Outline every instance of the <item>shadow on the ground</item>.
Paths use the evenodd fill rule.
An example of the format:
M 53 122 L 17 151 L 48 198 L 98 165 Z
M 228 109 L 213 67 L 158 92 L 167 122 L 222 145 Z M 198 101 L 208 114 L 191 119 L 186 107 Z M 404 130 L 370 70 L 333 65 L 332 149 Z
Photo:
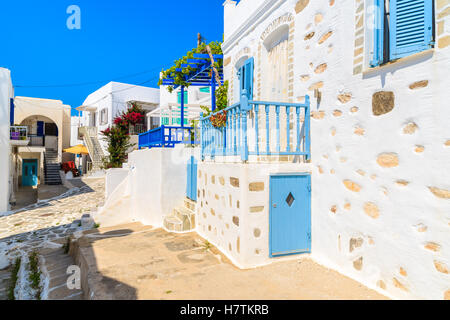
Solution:
M 76 227 L 81 226 L 81 222 L 77 220 L 74 223 L 50 227 L 17 234 L 0 239 L 0 243 L 6 243 L 8 246 L 14 244 L 12 251 L 19 248 L 9 256 L 12 264 L 15 257 L 22 253 L 36 251 L 46 248 L 59 248 L 55 245 L 63 246 L 72 235 L 77 231 L 83 231 Z M 72 247 L 69 253 L 77 264 L 81 269 L 81 279 L 83 292 L 86 298 L 87 282 L 88 276 L 95 276 L 100 288 L 101 292 L 110 293 L 110 296 L 101 295 L 100 299 L 113 300 L 111 299 L 128 300 L 137 300 L 137 289 L 110 277 L 104 276 L 99 272 L 93 275 L 87 274 L 87 266 L 83 268 L 82 261 L 77 257 L 77 253 Z M 99 233 L 97 229 L 92 229 L 82 232 L 88 235 L 95 234 L 96 237 L 90 238 L 92 242 L 110 238 L 125 237 L 135 232 L 129 229 L 110 231 L 112 232 Z M 91 246 L 86 246 L 84 254 L 91 255 L 90 263 L 93 262 L 97 265 L 94 253 Z M 0 291 L 6 290 L 9 283 L 7 280 L 0 283 Z M 90 299 L 98 299 L 95 293 Z M 5 297 L 0 296 L 0 301 Z M 8 270 L 9 266 L 2 271 Z M 67 279 L 72 275 L 68 274 Z
M 85 194 L 95 192 L 90 186 L 81 180 L 80 180 L 75 184 L 73 189 L 68 189 L 64 187 L 65 191 L 59 194 L 55 195 L 51 198 L 39 201 L 37 198 L 37 189 L 36 192 L 36 199 L 32 202 L 25 199 L 21 200 L 21 203 L 24 204 L 23 206 L 17 205 L 13 209 L 13 210 L 5 214 L 0 215 L 0 220 L 2 216 L 3 217 L 26 211 L 31 211 L 45 207 L 49 207 L 53 206 L 52 202 L 63 200 L 71 197 Z M 32 190 L 31 192 L 28 188 L 25 192 L 31 194 Z M 23 194 L 23 196 L 27 197 L 27 194 Z
M 81 278 L 82 288 L 86 298 L 88 294 L 90 300 L 137 300 L 137 289 L 125 283 L 105 275 L 100 272 L 96 256 L 92 244 L 97 241 L 116 238 L 126 237 L 133 234 L 135 231 L 128 229 L 115 230 L 102 233 L 97 229 L 85 231 L 83 238 L 79 239 L 75 248 L 72 247 L 70 251 L 75 261 L 81 269 Z

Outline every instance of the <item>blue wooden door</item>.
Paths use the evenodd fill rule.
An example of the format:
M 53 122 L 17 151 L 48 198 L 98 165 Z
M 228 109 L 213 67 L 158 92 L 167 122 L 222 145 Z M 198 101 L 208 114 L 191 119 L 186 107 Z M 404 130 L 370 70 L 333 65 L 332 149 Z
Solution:
M 197 161 L 192 155 L 191 157 L 188 161 L 187 168 L 187 185 L 186 196 L 190 199 L 194 201 L 197 201 Z
M 37 136 L 42 137 L 40 136 L 44 136 L 44 122 L 42 121 L 38 121 L 37 124 Z
M 35 159 L 26 159 L 23 161 L 22 170 L 22 186 L 37 186 L 38 182 L 37 169 L 37 160 Z
M 311 252 L 311 178 L 309 174 L 303 175 L 276 175 L 270 177 L 270 257 Z

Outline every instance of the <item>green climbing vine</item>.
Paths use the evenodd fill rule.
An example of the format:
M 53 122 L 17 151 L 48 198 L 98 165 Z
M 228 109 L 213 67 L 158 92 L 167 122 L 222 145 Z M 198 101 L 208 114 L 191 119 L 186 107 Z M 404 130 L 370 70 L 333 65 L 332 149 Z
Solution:
M 187 52 L 186 56 L 179 59 L 174 62 L 174 66 L 166 70 L 162 70 L 162 74 L 158 84 L 161 87 L 163 80 L 170 78 L 174 78 L 174 85 L 189 87 L 189 83 L 185 81 L 185 77 L 196 70 L 190 66 L 181 68 L 182 64 L 187 64 L 187 59 L 193 59 L 195 53 L 207 54 L 206 43 L 201 43 L 197 48 L 193 48 L 191 51 Z M 216 54 L 222 54 L 222 50 L 221 48 L 222 42 L 214 41 L 208 44 L 213 55 Z M 214 65 L 217 69 L 221 68 L 223 65 L 223 59 L 217 59 Z M 172 86 L 168 86 L 167 89 L 171 94 L 175 88 Z M 181 71 L 177 71 L 177 69 L 181 69 Z

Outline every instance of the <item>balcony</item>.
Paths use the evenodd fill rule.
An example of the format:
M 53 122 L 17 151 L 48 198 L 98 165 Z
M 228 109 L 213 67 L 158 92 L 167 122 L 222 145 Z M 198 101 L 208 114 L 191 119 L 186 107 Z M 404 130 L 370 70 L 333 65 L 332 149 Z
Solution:
M 30 141 L 30 139 L 28 135 L 28 127 L 26 126 L 11 126 L 10 129 L 10 144 L 14 146 L 25 146 L 29 145 Z
M 166 126 L 162 126 L 157 128 L 139 135 L 139 149 L 146 148 L 174 148 L 178 144 L 184 144 L 194 146 L 199 144 L 198 138 L 199 136 L 197 128 L 192 127 L 188 127 Z
M 259 162 L 263 160 L 276 160 L 283 161 L 303 158 L 305 162 L 311 159 L 310 142 L 310 105 L 309 96 L 305 97 L 305 103 L 291 103 L 277 102 L 249 101 L 245 93 L 240 102 L 224 110 L 215 113 L 207 117 L 202 117 L 200 121 L 201 135 L 202 161 L 209 157 L 212 161 L 218 156 L 234 161 L 238 159 L 244 162 Z M 213 126 L 212 118 L 220 113 L 226 114 L 226 123 L 224 127 L 218 128 Z

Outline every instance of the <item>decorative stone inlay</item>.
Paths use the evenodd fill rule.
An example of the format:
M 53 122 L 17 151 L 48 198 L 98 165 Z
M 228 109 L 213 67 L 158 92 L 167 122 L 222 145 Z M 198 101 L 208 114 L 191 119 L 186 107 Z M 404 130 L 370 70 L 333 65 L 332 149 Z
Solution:
M 423 233 L 427 231 L 428 229 L 428 227 L 422 223 L 419 224 L 415 226 L 415 227 L 417 231 L 418 232 Z
M 344 180 L 343 183 L 348 190 L 355 192 L 360 192 L 362 188 L 361 187 L 360 185 L 350 180 Z
M 323 15 L 319 13 L 320 14 L 316 14 L 314 18 L 315 24 L 318 25 L 321 21 L 322 23 L 323 18 Z
M 394 109 L 395 103 L 395 96 L 393 92 L 389 91 L 381 91 L 373 94 L 372 99 L 372 109 L 373 113 L 375 116 L 379 116 L 390 112 Z
M 210 210 L 210 211 L 213 216 L 215 216 L 215 211 L 212 207 Z
M 330 31 L 326 33 L 322 36 L 321 37 L 318 42 L 318 44 L 322 44 L 323 43 L 329 38 L 330 38 L 333 33 L 334 32 Z
M 365 174 L 365 171 L 364 171 L 360 169 L 356 171 L 359 175 L 364 176 L 365 176 L 366 172 Z
M 259 238 L 261 235 L 261 230 L 257 228 L 255 228 L 253 234 L 254 232 L 254 237 L 257 238 Z
M 336 214 L 337 212 L 337 206 L 335 205 L 333 205 L 330 210 L 332 213 Z
M 386 285 L 384 281 L 383 280 L 379 280 L 377 283 L 377 286 L 384 290 L 386 290 Z
M 423 153 L 425 149 L 425 147 L 420 145 L 416 145 L 415 150 L 416 153 Z
M 446 35 L 447 36 L 444 36 L 438 39 L 438 47 L 441 49 L 443 49 L 449 46 L 450 44 L 450 36 Z
M 352 252 L 357 248 L 363 247 L 362 246 L 364 242 L 364 239 L 362 238 L 351 238 L 349 242 L 349 252 Z
M 311 117 L 314 119 L 319 120 L 324 119 L 325 115 L 325 112 L 323 111 L 314 111 L 312 112 L 311 113 Z
M 224 61 L 224 66 L 226 66 L 230 64 L 231 62 L 231 57 L 227 57 Z
M 342 111 L 338 110 L 334 110 L 333 112 L 333 116 L 338 117 L 342 116 L 343 112 L 342 114 Z
M 400 186 L 405 186 L 409 185 L 410 182 L 409 182 L 405 180 L 398 180 L 397 179 L 396 184 Z
M 230 177 L 230 182 L 231 186 L 239 188 L 239 179 L 234 177 Z
M 434 242 L 427 242 L 424 247 L 425 249 L 436 252 L 439 252 L 441 247 L 440 245 Z
M 232 221 L 236 226 L 239 226 L 239 217 L 235 216 L 233 216 Z
M 305 35 L 304 39 L 305 41 L 309 40 L 314 37 L 315 33 L 316 32 L 312 31 Z
M 225 181 L 224 177 L 220 176 L 219 179 L 220 184 L 223 186 L 225 185 Z
M 450 140 L 447 140 L 444 144 L 444 146 L 449 147 L 450 147 Z
M 262 212 L 264 210 L 264 206 L 253 206 L 255 207 L 250 207 L 250 211 L 251 213 L 255 213 Z
M 435 187 L 428 187 L 429 189 L 436 197 L 444 199 L 450 199 L 450 191 L 448 190 L 443 189 Z
M 363 136 L 365 133 L 365 129 L 364 129 L 360 127 L 356 127 L 354 130 L 354 134 L 361 136 Z
M 327 64 L 325 63 L 323 63 L 321 64 L 316 67 L 314 72 L 317 74 L 321 74 L 322 73 L 327 69 Z
M 394 286 L 404 291 L 409 291 L 399 280 L 394 277 L 393 280 L 393 282 Z
M 427 80 L 421 80 L 423 81 L 418 81 L 413 83 L 409 85 L 409 87 L 411 90 L 427 87 L 429 83 L 429 81 Z
M 437 261 L 435 259 L 434 264 L 434 265 L 437 271 L 445 274 L 449 274 L 450 272 L 448 268 L 443 262 Z
M 415 133 L 417 131 L 418 127 L 419 126 L 415 123 L 411 122 L 412 123 L 409 123 L 404 127 L 403 132 L 405 134 L 411 135 Z
M 355 106 L 356 107 L 353 107 L 349 110 L 353 113 L 355 113 L 359 111 L 359 108 Z
M 254 182 L 249 184 L 249 191 L 255 192 L 264 191 L 264 182 Z
M 404 276 L 405 278 L 407 275 L 407 271 L 402 267 L 400 267 L 399 271 L 400 275 Z
M 363 257 L 358 258 L 357 260 L 353 261 L 353 265 L 355 269 L 359 271 L 362 270 L 363 264 Z
M 290 24 L 293 20 L 293 16 L 291 13 L 287 13 L 273 21 L 266 29 L 262 34 L 260 38 L 263 43 L 267 36 L 268 36 L 280 26 L 284 24 Z
M 395 153 L 382 153 L 384 154 L 380 154 L 377 159 L 377 163 L 382 167 L 386 168 L 390 168 L 397 167 L 399 164 L 399 159 L 397 154 Z
M 345 93 L 343 94 L 339 94 L 337 98 L 342 104 L 345 104 L 349 102 L 352 98 L 352 94 L 350 93 Z
M 323 81 L 318 81 L 320 82 L 317 82 L 311 85 L 308 89 L 308 90 L 312 91 L 316 89 L 319 89 L 323 87 L 324 83 Z
M 301 81 L 306 82 L 310 79 L 310 76 L 308 75 L 303 75 L 301 76 L 300 77 Z
M 211 183 L 214 184 L 215 184 L 215 177 L 213 174 L 211 177 Z
M 370 217 L 374 219 L 375 219 L 379 218 L 380 214 L 379 209 L 377 205 L 371 202 L 367 202 L 364 206 L 364 212 Z
M 321 166 L 317 166 L 318 170 L 320 174 L 323 174 L 324 172 L 323 168 Z
M 295 8 L 296 14 L 297 14 L 304 10 L 309 3 L 309 0 L 299 0 L 296 5 Z
M 351 204 L 349 203 L 345 203 L 344 205 L 344 209 L 349 210 L 347 211 L 351 210 Z

